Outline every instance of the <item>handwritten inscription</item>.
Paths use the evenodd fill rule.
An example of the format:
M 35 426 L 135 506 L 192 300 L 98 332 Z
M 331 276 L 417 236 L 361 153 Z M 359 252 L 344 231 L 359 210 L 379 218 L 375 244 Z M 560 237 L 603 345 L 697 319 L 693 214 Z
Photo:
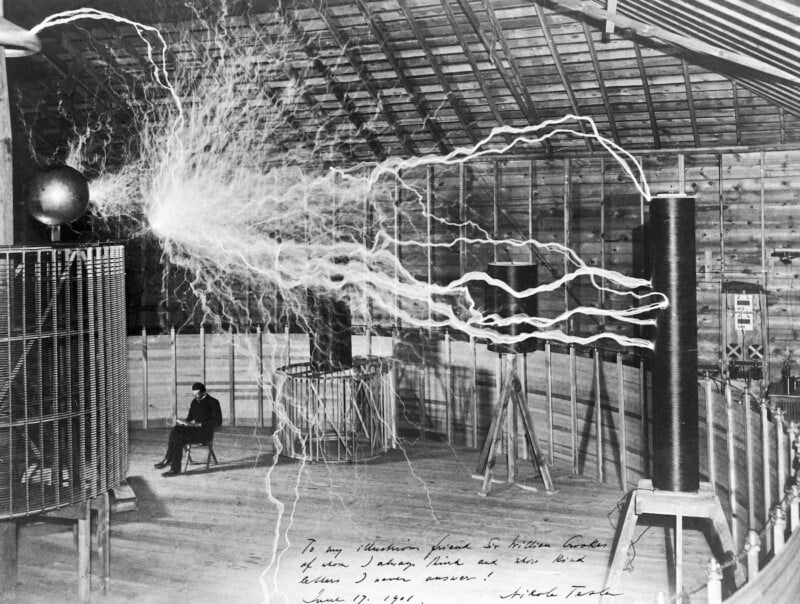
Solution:
M 599 596 L 611 598 L 621 595 L 601 584 L 593 585 L 587 570 L 603 568 L 610 547 L 606 541 L 590 535 L 577 534 L 555 542 L 539 535 L 519 535 L 509 538 L 493 537 L 469 540 L 447 534 L 421 542 L 368 540 L 356 545 L 343 545 L 310 538 L 298 548 L 296 588 L 303 604 L 434 604 L 445 599 L 467 604 L 474 602 L 509 602 L 547 599 L 552 602 L 579 600 L 588 601 Z

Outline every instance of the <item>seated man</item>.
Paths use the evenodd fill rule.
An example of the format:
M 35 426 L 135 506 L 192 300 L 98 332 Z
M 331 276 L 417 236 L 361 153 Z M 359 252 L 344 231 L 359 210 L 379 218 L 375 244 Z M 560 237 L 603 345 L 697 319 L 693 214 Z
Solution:
M 186 420 L 177 420 L 170 433 L 166 454 L 163 460 L 155 464 L 155 468 L 160 469 L 169 465 L 170 469 L 161 475 L 165 476 L 172 476 L 180 474 L 183 448 L 187 444 L 205 442 L 211 438 L 215 429 L 222 424 L 222 418 L 220 404 L 217 399 L 207 394 L 206 389 L 203 383 L 197 382 L 192 385 L 193 398 Z

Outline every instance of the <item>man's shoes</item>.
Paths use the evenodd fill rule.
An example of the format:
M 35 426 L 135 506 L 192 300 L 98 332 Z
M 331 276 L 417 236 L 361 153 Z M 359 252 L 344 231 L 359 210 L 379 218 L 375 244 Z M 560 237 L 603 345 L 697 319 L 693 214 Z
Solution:
M 180 474 L 180 471 L 175 471 L 171 469 L 167 471 L 162 473 L 163 478 L 164 477 L 169 477 L 176 476 Z
M 157 469 L 162 469 L 168 465 L 169 465 L 169 461 L 165 459 L 163 459 L 163 460 L 155 464 L 154 463 L 154 468 Z

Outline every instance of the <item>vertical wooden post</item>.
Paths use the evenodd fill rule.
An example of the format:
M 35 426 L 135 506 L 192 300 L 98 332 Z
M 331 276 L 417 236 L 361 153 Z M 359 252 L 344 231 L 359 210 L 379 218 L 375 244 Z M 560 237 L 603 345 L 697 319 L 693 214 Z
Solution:
M 14 215 L 13 206 L 13 193 L 12 144 L 12 137 L 9 95 L 6 70 L 5 52 L 4 48 L 0 46 L 0 245 L 12 245 L 14 241 L 13 219 Z M 2 3 L 0 3 L 0 16 L 4 15 Z
M 499 219 L 500 215 L 499 208 L 499 197 L 500 165 L 496 160 L 492 162 L 493 170 L 493 197 L 492 201 L 493 205 L 493 214 L 492 237 L 496 242 L 499 238 Z M 498 261 L 497 245 L 492 245 L 493 255 L 493 261 L 496 262 Z
M 571 175 L 571 160 L 567 157 L 564 161 L 563 206 L 563 245 L 568 248 L 571 246 L 571 218 L 570 214 L 571 210 L 571 193 L 570 189 Z M 570 285 L 564 284 L 564 308 L 566 312 L 570 309 Z M 569 260 L 565 255 L 563 263 L 564 275 L 570 271 Z M 572 333 L 573 321 L 571 317 L 567 322 L 567 333 Z
M 172 418 L 174 419 L 178 418 L 178 388 L 177 384 L 178 380 L 177 373 L 177 350 L 176 333 L 173 325 L 170 329 L 171 370 L 172 369 L 171 391 L 173 407 Z
M 549 459 L 551 465 L 554 461 L 554 441 L 553 443 L 554 431 L 553 426 L 554 422 L 553 417 L 552 370 L 552 354 L 550 341 L 545 341 L 545 360 L 546 382 L 546 393 L 548 416 Z
M 425 214 L 426 222 L 426 245 L 427 282 L 428 290 L 427 294 L 430 298 L 433 279 L 433 259 L 432 232 L 433 196 L 434 198 L 434 175 L 433 166 L 428 166 L 426 170 L 426 210 Z M 432 333 L 432 310 L 430 305 L 428 305 L 428 331 L 429 337 Z
M 571 433 L 572 451 L 573 473 L 578 475 L 578 446 L 577 423 L 577 378 L 575 349 L 574 345 L 569 345 L 569 352 L 570 400 L 571 425 L 570 428 Z
M 393 361 L 391 365 L 390 377 L 391 381 L 390 383 L 391 395 L 394 399 L 391 405 L 392 408 L 391 417 L 392 448 L 397 448 L 397 418 L 399 405 L 397 387 L 398 382 L 397 375 L 397 363 Z M 392 355 L 395 359 L 397 354 L 398 331 L 395 327 L 392 331 Z
M 477 351 L 476 342 L 474 336 L 470 335 L 469 339 L 471 366 L 471 390 L 470 397 L 472 421 L 472 447 L 478 448 L 478 417 L 477 413 L 478 409 L 477 394 Z
M 761 433 L 762 441 L 762 485 L 763 493 L 764 513 L 771 508 L 772 497 L 770 453 L 769 429 L 770 425 L 767 413 L 767 407 L 765 403 L 761 401 L 760 406 Z
M 256 344 L 257 360 L 256 358 L 257 366 L 257 426 L 264 427 L 264 400 L 263 383 L 264 379 L 263 372 L 263 335 L 261 325 L 257 325 L 256 336 L 257 340 Z
M 726 432 L 728 463 L 729 503 L 731 514 L 731 527 L 734 541 L 738 546 L 738 519 L 736 495 L 736 489 L 735 449 L 734 442 L 733 415 L 733 407 L 730 383 L 726 380 L 724 388 L 726 405 Z
M 713 406 L 713 393 L 711 380 L 708 372 L 705 372 L 705 391 L 706 413 L 706 427 L 708 467 L 708 479 L 713 491 L 715 490 L 716 480 L 716 466 L 714 441 L 715 437 Z
M 231 326 L 229 330 L 229 407 L 230 425 L 235 427 L 236 423 L 235 394 L 235 347 L 234 334 Z
M 718 561 L 712 557 L 706 569 L 707 581 L 707 596 L 708 604 L 722 604 L 722 581 L 723 575 L 721 567 Z
M 399 311 L 399 277 L 398 272 L 401 259 L 401 222 L 400 217 L 401 187 L 398 178 L 395 184 L 393 207 L 393 227 L 394 237 L 393 252 L 395 259 L 394 276 L 394 280 L 397 285 L 394 294 L 394 305 Z M 394 322 L 394 327 L 395 331 L 401 329 L 401 321 L 398 316 Z M 464 275 L 464 270 L 460 274 Z
M 107 594 L 110 581 L 110 509 L 109 492 L 105 491 L 97 497 L 98 504 L 97 509 L 97 539 L 98 557 L 100 562 L 102 593 Z
M 789 499 L 790 519 L 790 528 L 791 532 L 796 532 L 800 527 L 800 485 L 794 484 L 787 490 L 788 501 Z
M 143 419 L 143 430 L 148 428 L 149 405 L 148 402 L 149 397 L 148 388 L 148 361 L 147 338 L 146 328 L 142 326 L 141 339 L 141 351 L 143 370 L 142 376 L 143 382 L 142 397 Z
M 605 180 L 603 176 L 605 172 L 604 159 L 600 157 L 600 172 L 601 176 L 600 183 L 600 234 L 600 268 L 605 270 L 606 264 L 605 244 L 606 240 L 606 222 L 605 185 Z M 598 290 L 598 304 L 601 309 L 605 308 L 605 287 L 606 281 L 603 277 L 600 281 L 601 286 Z M 605 325 L 605 316 L 601 315 L 600 320 L 601 324 Z
M 445 431 L 447 444 L 451 444 L 452 440 L 452 414 L 454 403 L 454 398 L 452 394 L 452 362 L 451 339 L 449 331 L 446 331 L 444 335 L 445 359 L 445 382 L 446 386 L 445 399 Z
M 747 561 L 747 577 L 748 581 L 752 581 L 759 572 L 759 555 L 761 547 L 761 541 L 758 532 L 752 529 L 748 531 L 747 538 L 744 548 Z
M 520 356 L 522 367 L 521 388 L 522 386 L 523 399 L 528 406 L 528 354 L 525 353 Z M 521 444 L 521 456 L 523 460 L 528 460 L 529 452 L 529 448 L 526 443 L 527 443 L 526 437 L 523 433 Z M 518 432 L 517 428 L 518 424 L 518 416 L 515 410 L 515 430 Z
M 602 369 L 599 348 L 595 347 L 593 352 L 593 356 L 595 373 L 595 410 L 596 436 L 597 477 L 598 482 L 604 482 L 604 460 L 603 437 L 602 414 L 601 374 Z
M 787 454 L 785 443 L 784 427 L 784 414 L 782 409 L 774 409 L 773 413 L 776 429 L 776 438 L 777 442 L 776 447 L 778 482 L 778 493 L 779 497 L 784 490 L 787 478 L 787 466 L 786 462 Z
M 458 201 L 459 231 L 459 276 L 463 276 L 467 271 L 467 244 L 466 240 L 467 234 L 467 229 L 466 225 L 467 219 L 466 192 L 466 168 L 464 163 L 459 163 L 459 178 Z
M 747 490 L 748 514 L 748 528 L 753 528 L 756 521 L 754 484 L 753 486 L 754 476 L 754 450 L 752 430 L 752 414 L 750 405 L 751 401 L 750 397 L 749 390 L 745 389 L 743 397 L 743 401 L 745 420 L 745 451 Z
M 773 526 L 773 547 L 774 555 L 777 556 L 783 551 L 785 543 L 785 539 L 784 535 L 786 526 L 786 518 L 785 513 L 780 505 L 776 505 L 772 511 L 771 518 Z
M 205 327 L 201 324 L 199 330 L 200 348 L 201 360 L 200 358 L 201 372 L 201 377 L 200 381 L 205 384 L 206 380 L 206 348 Z
M 537 194 L 535 176 L 535 159 L 529 160 L 528 183 L 528 239 L 533 242 L 535 235 L 534 202 Z M 535 247 L 532 243 L 528 245 L 528 262 L 533 264 L 535 257 Z
M 627 491 L 627 439 L 626 416 L 626 405 L 624 389 L 624 367 L 621 353 L 617 351 L 616 360 L 617 369 L 618 405 L 618 413 L 620 429 L 620 454 L 621 476 L 621 486 L 623 491 Z
M 91 580 L 90 573 L 91 544 L 90 535 L 90 516 L 91 512 L 89 502 L 85 501 L 78 504 L 79 515 L 77 519 L 78 557 L 78 570 L 77 568 L 79 587 L 79 601 L 83 603 L 90 601 Z

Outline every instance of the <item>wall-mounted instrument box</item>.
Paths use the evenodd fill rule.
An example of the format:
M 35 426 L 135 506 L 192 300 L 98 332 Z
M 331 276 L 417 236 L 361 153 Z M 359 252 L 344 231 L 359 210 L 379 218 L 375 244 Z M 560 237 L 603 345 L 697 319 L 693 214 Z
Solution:
M 766 307 L 765 292 L 759 283 L 740 281 L 728 281 L 723 283 L 722 294 L 722 316 L 720 321 L 722 346 L 722 368 L 732 380 L 759 381 L 764 379 L 768 369 L 766 322 Z

